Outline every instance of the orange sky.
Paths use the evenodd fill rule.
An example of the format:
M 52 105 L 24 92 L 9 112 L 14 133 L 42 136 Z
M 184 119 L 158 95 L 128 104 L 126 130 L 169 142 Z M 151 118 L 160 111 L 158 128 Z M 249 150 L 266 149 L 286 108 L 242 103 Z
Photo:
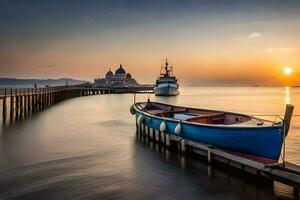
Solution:
M 113 1 L 110 5 L 75 5 L 71 4 L 53 5 L 53 10 L 48 12 L 46 2 L 36 9 L 35 5 L 10 5 L 0 16 L 4 19 L 0 23 L 5 29 L 4 33 L 0 34 L 0 77 L 38 78 L 52 78 L 69 77 L 88 80 L 103 76 L 109 68 L 116 69 L 118 65 L 122 63 L 125 69 L 133 75 L 139 82 L 148 83 L 154 83 L 166 56 L 175 66 L 174 71 L 181 84 L 191 85 L 300 85 L 300 4 L 293 1 L 285 1 L 284 6 L 277 2 L 267 1 L 263 4 L 258 1 L 253 4 L 244 3 L 238 4 L 223 4 L 213 0 L 210 4 L 193 1 L 186 5 L 170 4 L 174 12 L 166 15 L 164 8 L 165 4 L 159 6 L 144 2 L 139 4 L 125 5 Z M 285 66 L 290 66 L 294 69 L 291 75 L 287 76 L 282 73 Z M 108 8 L 102 12 L 103 6 Z M 27 14 L 28 10 L 32 10 L 31 14 Z M 57 9 L 59 5 L 61 10 Z

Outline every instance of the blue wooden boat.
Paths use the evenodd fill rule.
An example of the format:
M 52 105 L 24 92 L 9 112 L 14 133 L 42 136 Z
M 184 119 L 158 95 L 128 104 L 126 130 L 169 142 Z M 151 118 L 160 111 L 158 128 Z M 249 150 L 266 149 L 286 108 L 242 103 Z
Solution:
M 278 160 L 281 153 L 282 146 L 284 139 L 288 132 L 290 121 L 293 110 L 293 105 L 287 105 L 286 114 L 284 120 L 276 122 L 260 119 L 252 116 L 236 113 L 213 110 L 190 108 L 165 104 L 156 102 L 152 102 L 148 101 L 144 102 L 135 103 L 131 108 L 130 112 L 136 116 L 137 125 L 142 123 L 151 128 L 170 134 L 174 134 L 183 138 L 203 143 L 227 150 L 233 151 L 253 156 L 264 159 Z

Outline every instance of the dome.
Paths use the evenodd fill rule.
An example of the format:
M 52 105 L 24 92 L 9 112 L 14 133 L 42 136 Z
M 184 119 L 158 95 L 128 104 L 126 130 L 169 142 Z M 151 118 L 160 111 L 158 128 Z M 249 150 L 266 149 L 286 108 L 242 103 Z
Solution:
M 126 72 L 122 67 L 122 65 L 120 65 L 120 66 L 115 72 L 115 74 L 126 74 Z
M 106 73 L 105 78 L 112 77 L 113 76 L 113 72 L 110 70 Z
M 127 73 L 126 76 L 126 78 L 131 79 L 129 78 L 133 78 L 132 77 L 130 73 Z

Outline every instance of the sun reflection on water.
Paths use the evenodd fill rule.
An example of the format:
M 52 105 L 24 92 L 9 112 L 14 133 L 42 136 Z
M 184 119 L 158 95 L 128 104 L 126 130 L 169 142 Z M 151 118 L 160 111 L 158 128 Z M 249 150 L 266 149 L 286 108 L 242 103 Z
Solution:
M 284 91 L 285 95 L 285 104 L 290 104 L 290 87 L 288 86 L 285 87 L 285 93 Z

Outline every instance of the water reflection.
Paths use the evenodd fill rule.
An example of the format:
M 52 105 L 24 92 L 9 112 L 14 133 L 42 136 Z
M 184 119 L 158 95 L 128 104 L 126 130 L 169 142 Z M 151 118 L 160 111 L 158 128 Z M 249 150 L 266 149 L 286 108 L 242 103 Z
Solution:
M 291 102 L 291 97 L 290 99 L 291 94 L 290 87 L 286 86 L 288 87 L 285 87 L 285 93 L 284 91 L 285 97 L 285 104 L 290 104 Z
M 129 112 L 129 108 L 133 102 L 133 94 L 113 94 L 77 98 L 67 100 L 48 109 L 33 115 L 20 123 L 1 123 L 0 136 L 0 199 L 123 199 L 250 199 L 278 199 L 273 193 L 273 184 L 223 167 L 216 165 L 209 166 L 199 158 L 191 157 L 172 152 L 146 139 L 136 140 L 135 135 L 135 122 Z M 151 95 L 152 100 L 187 106 L 226 110 L 254 114 L 280 114 L 284 112 L 285 97 L 289 96 L 289 103 L 295 104 L 295 113 L 299 113 L 300 88 L 290 88 L 287 96 L 284 88 L 181 88 L 181 95 L 173 98 L 162 98 Z M 287 141 L 287 160 L 300 165 L 300 123 L 299 118 L 293 118 L 292 125 Z M 148 95 L 141 94 L 137 96 L 137 101 L 146 101 Z M 274 184 L 276 195 L 280 190 Z
M 142 176 L 146 180 L 148 189 L 153 188 L 156 183 L 162 187 L 153 190 L 153 194 L 158 196 L 167 193 L 167 199 L 178 199 L 182 198 L 197 199 L 228 199 L 278 199 L 273 193 L 273 183 L 262 178 L 258 178 L 251 175 L 239 172 L 217 164 L 209 165 L 201 157 L 188 155 L 170 151 L 163 146 L 158 145 L 143 139 L 137 138 L 136 142 L 133 146 L 135 153 L 139 154 L 134 161 L 134 172 L 137 177 Z M 166 162 L 165 167 L 160 167 L 160 162 Z M 146 186 L 141 183 L 142 190 Z M 151 161 L 147 159 L 151 157 Z

